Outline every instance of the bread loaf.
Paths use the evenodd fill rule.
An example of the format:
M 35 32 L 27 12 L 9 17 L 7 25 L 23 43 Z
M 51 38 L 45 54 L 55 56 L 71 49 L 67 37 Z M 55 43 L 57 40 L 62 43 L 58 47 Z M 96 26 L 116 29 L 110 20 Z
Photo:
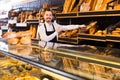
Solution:
M 31 44 L 31 37 L 29 36 L 24 36 L 26 37 L 22 37 L 20 40 L 20 43 L 23 44 L 27 45 Z
M 103 34 L 102 30 L 98 30 L 95 34 L 96 35 L 102 35 Z
M 19 41 L 19 39 L 17 38 L 11 38 L 7 40 L 8 42 L 8 44 L 14 44 L 14 45 L 18 43 Z
M 3 36 L 3 38 L 13 38 L 17 37 L 17 36 L 16 32 L 6 32 Z

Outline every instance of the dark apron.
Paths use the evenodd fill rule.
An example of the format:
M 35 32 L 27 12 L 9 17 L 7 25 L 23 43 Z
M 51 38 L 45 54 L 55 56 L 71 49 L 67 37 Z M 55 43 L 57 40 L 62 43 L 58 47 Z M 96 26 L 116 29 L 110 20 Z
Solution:
M 54 33 L 55 32 L 55 28 L 53 24 L 52 23 L 53 29 L 53 31 L 47 31 L 46 25 L 44 24 L 45 29 L 46 33 L 47 37 L 48 36 Z M 51 42 L 57 42 L 57 36 L 55 36 L 52 40 L 48 41 Z

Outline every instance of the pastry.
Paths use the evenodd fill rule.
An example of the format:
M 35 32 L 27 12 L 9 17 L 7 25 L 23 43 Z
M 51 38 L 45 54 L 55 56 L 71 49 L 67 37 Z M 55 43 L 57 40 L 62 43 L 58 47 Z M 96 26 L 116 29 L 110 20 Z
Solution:
M 24 36 L 26 37 L 22 37 L 20 40 L 20 43 L 23 44 L 31 44 L 31 37 L 29 36 Z
M 11 44 L 16 44 L 20 41 L 19 40 L 18 38 L 10 38 L 9 40 L 8 38 L 8 43 Z

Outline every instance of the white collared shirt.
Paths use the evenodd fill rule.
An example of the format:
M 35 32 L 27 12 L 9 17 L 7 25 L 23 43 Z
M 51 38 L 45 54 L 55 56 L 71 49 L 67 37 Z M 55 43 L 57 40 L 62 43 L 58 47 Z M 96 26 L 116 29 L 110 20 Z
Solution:
M 54 33 L 48 36 L 46 33 L 45 26 L 44 28 L 44 23 L 42 23 L 38 26 L 36 38 L 39 39 L 41 39 L 43 41 L 47 41 L 47 42 L 51 40 L 52 40 L 56 35 L 58 40 L 58 32 L 55 31 Z M 78 27 L 78 25 L 60 25 L 55 22 L 53 22 L 50 26 L 49 24 L 45 22 L 46 27 L 47 31 L 53 31 L 54 30 L 52 24 L 53 24 L 56 31 L 57 28 L 61 28 L 63 31 L 68 30 L 77 29 Z

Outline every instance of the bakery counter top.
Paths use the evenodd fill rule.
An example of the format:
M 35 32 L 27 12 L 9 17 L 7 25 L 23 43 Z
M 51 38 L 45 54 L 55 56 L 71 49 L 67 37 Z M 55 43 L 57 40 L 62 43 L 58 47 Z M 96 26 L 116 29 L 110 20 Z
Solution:
M 45 42 L 39 41 L 40 42 L 30 45 L 12 45 L 6 44 L 8 47 L 9 48 L 4 50 L 0 50 L 1 53 L 6 55 L 17 59 L 31 64 L 39 67 L 44 69 L 55 73 L 72 79 L 83 80 L 87 78 L 87 79 L 91 79 L 104 80 L 115 78 L 119 79 L 120 73 L 120 61 L 119 59 L 120 55 L 119 53 L 120 49 L 110 49 L 112 50 L 103 47 L 99 47 L 87 45 L 72 45 L 56 43 Z M 110 74 L 113 76 L 109 76 Z M 114 76 L 112 75 L 116 75 L 117 76 Z M 107 70 L 107 74 L 106 72 Z M 111 72 L 113 73 L 110 73 Z M 116 73 L 117 71 L 117 74 Z

